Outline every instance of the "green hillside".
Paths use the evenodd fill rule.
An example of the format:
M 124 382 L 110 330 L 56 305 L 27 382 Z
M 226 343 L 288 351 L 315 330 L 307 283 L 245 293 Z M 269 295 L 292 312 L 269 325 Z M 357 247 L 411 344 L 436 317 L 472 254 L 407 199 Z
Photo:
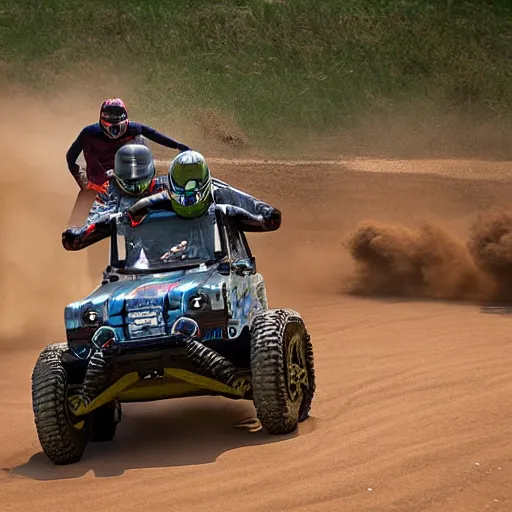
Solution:
M 479 119 L 498 127 L 502 140 L 512 117 L 512 0 L 109 0 L 0 0 L 0 74 L 11 84 L 18 81 L 47 92 L 76 69 L 103 69 L 126 79 L 130 86 L 131 112 L 162 124 L 169 109 L 196 107 L 228 113 L 252 142 L 277 149 L 288 133 L 313 136 L 355 129 L 372 119 L 386 119 L 398 112 L 404 117 L 432 119 L 442 112 L 468 120 Z

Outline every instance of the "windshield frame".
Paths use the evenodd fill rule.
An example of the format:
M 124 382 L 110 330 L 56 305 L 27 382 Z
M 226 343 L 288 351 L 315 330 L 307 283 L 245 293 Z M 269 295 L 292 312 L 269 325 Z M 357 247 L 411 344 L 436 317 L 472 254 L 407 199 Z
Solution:
M 120 259 L 119 240 L 122 235 L 119 235 L 118 228 L 119 218 L 112 219 L 112 226 L 110 240 L 110 267 L 114 269 L 119 273 L 129 275 L 159 274 L 185 270 L 198 267 L 202 265 L 211 265 L 220 263 L 228 258 L 227 246 L 224 234 L 224 229 L 222 219 L 219 210 L 215 209 L 215 211 L 208 215 L 215 215 L 214 233 L 215 247 L 221 250 L 215 250 L 215 258 L 210 260 L 183 260 L 183 263 L 174 263 L 168 266 L 163 266 L 156 268 L 141 269 L 132 267 L 128 268 L 125 267 L 126 259 Z M 157 217 L 168 216 L 169 218 L 177 216 L 174 212 L 170 212 L 163 210 L 158 210 L 149 213 L 143 222 L 151 221 L 151 217 Z M 184 218 L 182 222 L 188 222 Z

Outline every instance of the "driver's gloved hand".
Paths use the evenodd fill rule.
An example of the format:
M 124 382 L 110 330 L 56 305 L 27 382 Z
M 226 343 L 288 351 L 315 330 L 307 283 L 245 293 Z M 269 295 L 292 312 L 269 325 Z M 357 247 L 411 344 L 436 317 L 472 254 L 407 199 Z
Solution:
M 273 208 L 267 208 L 263 215 L 268 229 L 272 230 L 276 230 L 280 227 L 281 223 L 281 213 L 279 209 Z
M 271 230 L 275 230 L 279 228 L 281 223 L 281 212 L 274 208 L 266 206 L 260 207 L 258 215 L 254 215 L 242 208 L 231 205 L 222 205 L 227 215 L 235 219 L 240 221 L 249 226 L 251 225 L 257 227 L 264 226 L 264 229 Z
M 274 222 L 277 221 L 281 222 L 281 212 L 276 208 L 272 208 L 272 206 L 264 205 L 260 205 L 259 210 L 259 211 L 265 220 Z
M 81 238 L 85 234 L 87 227 L 83 226 L 81 227 L 72 227 L 65 230 L 62 234 L 62 244 L 64 248 L 68 250 L 72 250 L 77 249 Z
M 270 217 L 271 214 L 273 209 L 269 206 L 264 205 L 260 205 L 258 209 L 258 212 L 262 215 L 265 220 Z

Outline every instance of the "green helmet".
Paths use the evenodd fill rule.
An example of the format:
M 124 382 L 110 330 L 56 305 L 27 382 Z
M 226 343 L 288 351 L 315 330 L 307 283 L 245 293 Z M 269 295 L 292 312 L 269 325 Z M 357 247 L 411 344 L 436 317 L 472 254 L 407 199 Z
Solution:
M 212 195 L 211 176 L 210 171 L 203 156 L 199 152 L 188 150 L 177 155 L 170 164 L 169 173 L 169 181 L 171 202 L 174 210 L 179 216 L 190 218 L 198 217 L 205 213 L 212 202 Z

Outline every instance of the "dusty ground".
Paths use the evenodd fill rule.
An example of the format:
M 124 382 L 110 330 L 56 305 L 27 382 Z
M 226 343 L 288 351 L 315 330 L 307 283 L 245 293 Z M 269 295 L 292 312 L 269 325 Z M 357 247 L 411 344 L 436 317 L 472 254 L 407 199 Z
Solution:
M 33 424 L 30 396 L 30 374 L 38 352 L 45 343 L 62 338 L 62 309 L 65 303 L 79 298 L 91 288 L 83 254 L 69 254 L 60 249 L 59 234 L 73 203 L 73 185 L 67 185 L 64 206 L 55 206 L 57 195 L 33 193 L 30 204 L 49 215 L 49 221 L 29 215 L 17 229 L 3 229 L 2 317 L 4 328 L 0 366 L 0 507 L 1 511 L 70 511 L 87 510 L 244 511 L 471 512 L 512 510 L 512 398 L 510 317 L 485 310 L 479 304 L 349 296 L 342 293 L 355 268 L 341 241 L 364 219 L 411 225 L 425 219 L 464 239 L 474 214 L 494 205 L 510 206 L 512 199 L 512 165 L 480 162 L 390 162 L 360 161 L 325 165 L 243 164 L 216 161 L 215 174 L 278 206 L 284 212 L 281 232 L 250 236 L 260 269 L 267 279 L 271 307 L 286 306 L 300 310 L 312 335 L 316 360 L 318 390 L 310 419 L 301 425 L 298 434 L 281 439 L 231 428 L 236 421 L 254 413 L 252 404 L 216 398 L 192 399 L 125 406 L 125 417 L 112 444 L 89 446 L 82 462 L 71 467 L 53 467 L 41 452 Z M 35 239 L 33 245 L 20 241 L 20 229 L 30 225 L 48 230 L 50 240 Z M 31 309 L 28 320 L 20 325 L 20 304 L 13 301 L 31 288 L 34 292 L 24 307 Z M 28 268 L 15 264 L 21 258 Z

